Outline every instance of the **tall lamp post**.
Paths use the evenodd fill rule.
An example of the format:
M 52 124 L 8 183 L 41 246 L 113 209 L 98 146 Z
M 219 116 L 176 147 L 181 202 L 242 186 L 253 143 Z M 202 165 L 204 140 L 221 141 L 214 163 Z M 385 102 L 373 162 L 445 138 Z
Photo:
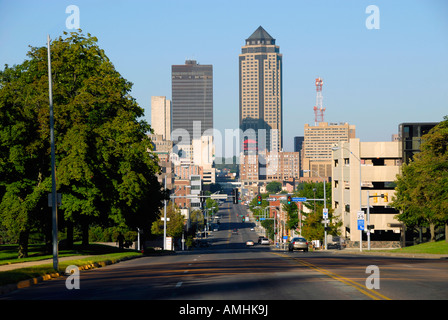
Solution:
M 340 149 L 341 148 L 347 150 L 353 157 L 359 161 L 359 205 L 359 210 L 361 213 L 362 209 L 362 189 L 361 170 L 361 160 L 349 149 L 345 147 L 333 146 L 332 149 L 332 151 L 336 151 Z M 362 253 L 362 234 L 363 230 L 360 230 L 360 250 Z
M 48 34 L 47 38 L 48 48 L 47 46 L 48 56 L 48 70 L 49 92 L 50 119 L 51 161 L 52 192 L 51 194 L 52 216 L 52 226 L 53 248 L 53 267 L 57 272 L 59 267 L 58 250 L 58 230 L 57 207 L 57 198 L 55 170 L 55 150 L 54 127 L 54 118 L 53 105 L 52 88 L 51 65 L 50 37 Z

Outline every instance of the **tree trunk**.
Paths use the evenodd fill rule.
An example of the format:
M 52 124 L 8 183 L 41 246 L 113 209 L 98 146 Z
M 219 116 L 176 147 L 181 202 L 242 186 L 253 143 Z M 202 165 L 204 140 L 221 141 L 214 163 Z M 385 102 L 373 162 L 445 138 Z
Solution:
M 67 228 L 66 226 L 67 232 L 67 249 L 71 250 L 72 248 L 73 250 L 74 238 L 74 230 L 73 222 L 69 220 L 67 220 Z
M 88 219 L 84 219 L 83 223 L 82 224 L 82 245 L 83 247 L 87 247 L 89 244 L 89 224 L 87 220 Z
M 448 242 L 448 220 L 445 224 L 445 241 Z
M 435 225 L 434 223 L 430 223 L 430 239 L 431 237 L 430 241 L 433 242 L 435 241 Z
M 26 231 L 21 231 L 19 235 L 19 240 L 18 257 L 19 259 L 28 257 L 28 246 L 29 234 L 29 230 L 24 230 Z

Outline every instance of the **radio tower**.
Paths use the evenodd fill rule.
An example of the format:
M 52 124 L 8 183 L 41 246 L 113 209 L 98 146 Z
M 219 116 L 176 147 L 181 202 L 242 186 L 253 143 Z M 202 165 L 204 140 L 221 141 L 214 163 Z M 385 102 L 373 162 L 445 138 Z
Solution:
M 316 127 L 319 122 L 324 122 L 324 114 L 325 108 L 323 108 L 322 101 L 323 100 L 322 93 L 322 89 L 323 81 L 320 77 L 315 79 L 316 93 L 317 91 L 316 100 L 316 105 L 314 106 L 315 118 L 315 125 Z

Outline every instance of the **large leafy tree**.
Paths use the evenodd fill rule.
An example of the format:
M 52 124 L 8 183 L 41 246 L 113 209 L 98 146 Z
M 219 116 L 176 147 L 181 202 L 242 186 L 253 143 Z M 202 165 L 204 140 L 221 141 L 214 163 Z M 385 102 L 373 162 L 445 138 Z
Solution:
M 144 114 L 143 110 L 130 95 L 132 84 L 119 74 L 102 49 L 97 46 L 97 38 L 79 31 L 55 39 L 51 45 L 54 115 L 55 123 L 57 187 L 62 196 L 62 204 L 59 208 L 62 227 L 66 225 L 69 237 L 74 226 L 81 227 L 84 235 L 83 242 L 88 243 L 88 226 L 93 223 L 133 228 L 149 226 L 154 221 L 166 195 L 155 177 L 160 171 L 157 162 L 157 156 L 152 153 L 152 145 L 147 135 L 152 130 L 145 121 L 139 120 Z M 2 220 L 12 239 L 17 238 L 26 245 L 28 235 L 34 227 L 49 233 L 49 210 L 46 200 L 51 187 L 50 178 L 50 157 L 47 47 L 31 47 L 27 59 L 22 64 L 5 68 L 0 74 L 0 212 Z
M 445 233 L 448 234 L 448 117 L 446 116 L 443 121 L 433 128 L 429 133 L 422 137 L 423 141 L 421 147 L 421 152 L 415 155 L 412 161 L 408 164 L 403 165 L 401 173 L 397 176 L 396 185 L 396 191 L 392 205 L 402 212 L 396 217 L 409 227 L 422 226 L 430 226 L 431 240 L 435 240 L 435 226 L 445 224 Z

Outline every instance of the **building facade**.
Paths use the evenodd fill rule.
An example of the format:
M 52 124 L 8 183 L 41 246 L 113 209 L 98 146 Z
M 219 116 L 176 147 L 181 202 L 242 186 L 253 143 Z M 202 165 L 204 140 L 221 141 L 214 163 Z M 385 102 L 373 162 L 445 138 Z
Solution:
M 426 134 L 434 127 L 439 123 L 437 122 L 431 122 L 427 123 L 403 123 L 399 125 L 399 129 L 398 140 L 402 142 L 403 159 L 404 163 L 409 163 L 410 159 L 412 159 L 415 154 L 421 151 L 422 136 Z
M 194 138 L 199 138 L 203 135 L 205 131 L 209 130 L 208 135 L 212 135 L 213 123 L 213 65 L 200 65 L 194 60 L 187 60 L 184 65 L 172 65 L 172 140 L 176 143 L 187 144 L 191 144 Z M 197 131 L 193 130 L 196 121 Z
M 357 228 L 358 212 L 363 211 L 367 221 L 367 203 L 369 203 L 369 222 L 364 223 L 374 226 L 370 236 L 374 248 L 381 240 L 396 245 L 400 243 L 401 235 L 400 223 L 394 217 L 399 213 L 388 205 L 395 193 L 394 189 L 396 176 L 400 171 L 402 160 L 401 145 L 399 141 L 385 142 L 362 142 L 358 139 L 351 139 L 349 143 L 340 141 L 334 149 L 332 160 L 332 207 L 334 211 L 334 216 L 342 221 L 341 235 L 355 247 L 360 245 L 361 233 Z M 363 231 L 362 236 L 363 246 L 366 247 L 367 234 Z
M 332 153 L 332 147 L 340 141 L 349 141 L 355 137 L 355 126 L 347 123 L 333 123 L 321 122 L 314 126 L 310 126 L 305 123 L 304 130 L 303 153 L 303 158 L 301 163 L 304 177 L 311 177 L 315 176 L 326 177 L 331 177 Z
M 240 129 L 244 132 L 251 129 L 254 130 L 257 146 L 259 151 L 281 151 L 283 144 L 282 107 L 282 55 L 279 51 L 279 46 L 275 45 L 275 39 L 271 36 L 260 26 L 246 41 L 239 56 L 239 109 Z
M 273 181 L 294 181 L 300 177 L 300 164 L 299 166 L 300 153 L 296 152 L 265 152 L 267 151 L 256 154 L 250 154 L 246 155 L 243 153 L 240 154 L 240 182 L 245 186 L 255 183 L 261 182 L 262 183 Z
M 163 140 L 171 140 L 171 101 L 164 96 L 151 96 L 151 126 L 154 131 L 154 134 L 162 135 Z

